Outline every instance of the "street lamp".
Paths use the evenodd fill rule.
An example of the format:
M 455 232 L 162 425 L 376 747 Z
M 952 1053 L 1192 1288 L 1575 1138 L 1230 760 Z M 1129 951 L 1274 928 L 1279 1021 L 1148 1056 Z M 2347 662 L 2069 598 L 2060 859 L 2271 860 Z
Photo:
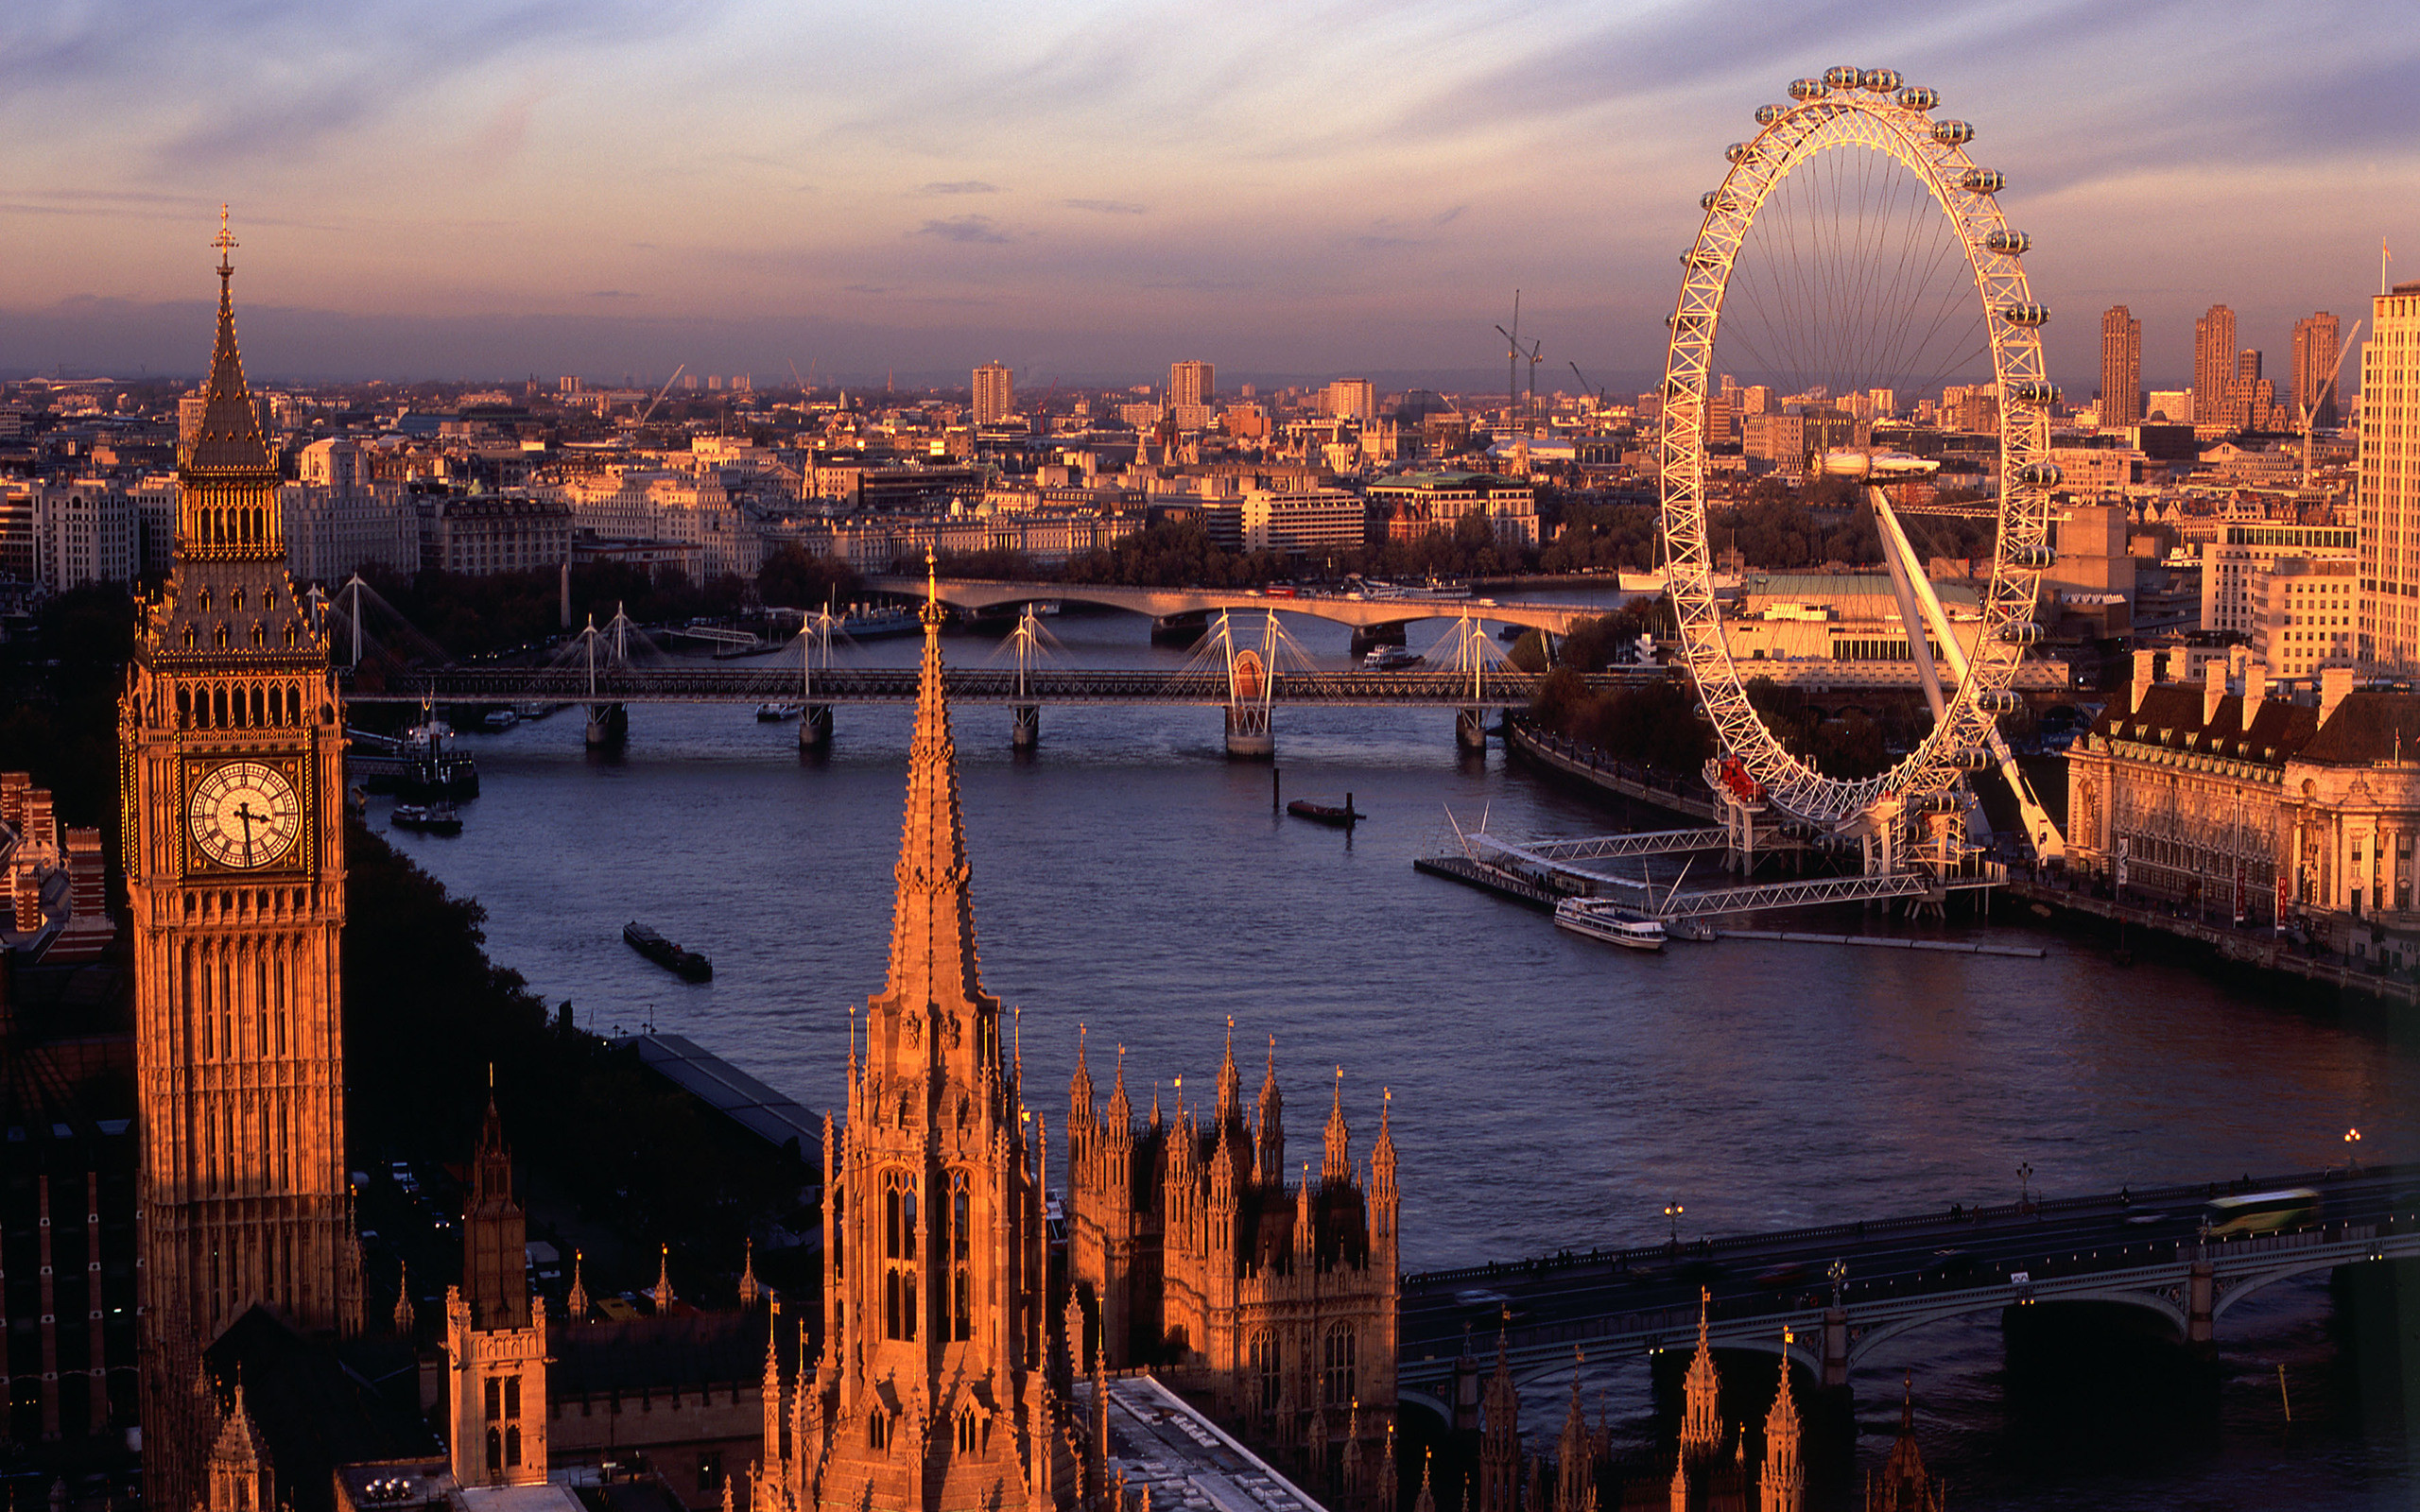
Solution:
M 2347 1152 L 2347 1173 L 2358 1171 L 2358 1156 L 2361 1135 L 2358 1127 L 2350 1127 L 2343 1138 Z
M 1848 1270 L 1844 1259 L 1836 1259 L 1826 1271 L 1832 1286 L 1832 1306 L 1836 1308 L 1841 1304 L 1844 1282 Z
M 2016 1172 L 2020 1177 L 2020 1211 L 2027 1211 L 2031 1207 L 2030 1194 L 2030 1180 L 2035 1170 L 2029 1162 L 2020 1162 Z
M 1669 1222 L 1672 1247 L 1678 1248 L 1678 1227 L 1680 1219 L 1685 1211 L 1684 1206 L 1676 1200 L 1667 1204 L 1663 1211 Z

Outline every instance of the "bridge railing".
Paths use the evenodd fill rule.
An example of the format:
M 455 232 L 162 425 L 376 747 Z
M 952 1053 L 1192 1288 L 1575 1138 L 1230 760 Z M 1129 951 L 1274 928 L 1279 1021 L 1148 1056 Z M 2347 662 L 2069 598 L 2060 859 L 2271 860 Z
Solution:
M 1962 1207 L 1950 1211 L 1703 1238 L 1674 1246 L 1668 1243 L 1581 1252 L 1565 1250 L 1547 1256 L 1407 1274 L 1401 1282 L 1406 1291 L 1587 1265 L 1663 1260 L 1677 1254 L 1701 1258 L 1745 1249 L 1812 1247 L 1831 1239 L 1857 1241 L 1893 1234 L 2034 1215 L 2080 1211 L 2123 1204 L 2141 1209 L 2180 1202 L 2199 1203 L 2233 1191 L 2261 1191 L 2283 1187 L 2322 1187 L 2345 1176 L 2338 1169 L 2250 1182 L 2212 1182 L 2014 1203 Z M 2364 1173 L 2373 1176 L 2414 1175 L 2398 1167 L 2377 1166 Z

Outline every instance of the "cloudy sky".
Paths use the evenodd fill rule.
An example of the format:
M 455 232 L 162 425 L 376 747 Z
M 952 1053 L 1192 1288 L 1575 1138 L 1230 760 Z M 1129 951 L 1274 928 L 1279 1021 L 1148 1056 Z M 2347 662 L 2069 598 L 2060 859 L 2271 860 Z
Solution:
M 2100 309 L 2123 301 L 2145 319 L 2147 381 L 2184 384 L 2194 315 L 2224 301 L 2279 372 L 2292 318 L 2317 308 L 2364 316 L 2383 237 L 2420 279 L 2420 7 L 2408 2 L 1652 4 L 1042 0 L 1015 6 L 769 0 L 54 0 L 0 13 L 1 370 L 193 371 L 204 362 L 217 205 L 233 206 L 247 362 L 264 375 L 413 377 L 747 371 L 924 380 L 997 357 L 1034 382 L 1164 377 L 1171 358 L 1204 356 L 1231 375 L 1499 375 L 1512 290 L 1564 383 L 1569 360 L 1620 387 L 1657 369 L 1681 252 L 1754 108 L 1834 62 L 1897 68 L 1979 129 L 1973 155 L 2008 175 L 2002 206 L 2037 245 L 2028 261 L 2059 378 L 2091 391 Z

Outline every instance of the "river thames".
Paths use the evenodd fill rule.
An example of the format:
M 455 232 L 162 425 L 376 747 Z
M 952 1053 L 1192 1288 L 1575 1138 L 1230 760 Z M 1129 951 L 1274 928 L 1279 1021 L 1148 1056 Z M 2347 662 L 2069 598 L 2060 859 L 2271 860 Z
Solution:
M 1275 720 L 1284 795 L 1353 801 L 1372 817 L 1350 835 L 1272 814 L 1269 765 L 1227 762 L 1216 709 L 1046 709 L 1039 753 L 1012 754 L 1006 709 L 961 707 L 954 715 L 985 985 L 1021 1011 L 1028 1099 L 1058 1137 L 1080 1023 L 1104 1090 L 1123 1044 L 1135 1104 L 1209 1097 L 1229 1020 L 1249 1092 L 1273 1037 L 1293 1140 L 1315 1144 L 1339 1069 L 1357 1154 L 1366 1156 L 1383 1088 L 1392 1089 L 1408 1270 L 1661 1239 L 1676 1201 L 1685 1237 L 2013 1200 L 2023 1165 L 2036 1193 L 2071 1194 L 2316 1168 L 2343 1160 L 2345 1130 L 2360 1127 L 2364 1160 L 2410 1159 L 2420 1146 L 2413 1037 L 2385 1018 L 2154 954 L 2121 969 L 2100 945 L 2047 932 L 2007 902 L 1989 925 L 1960 916 L 1932 931 L 2045 948 L 2042 960 L 1728 940 L 1638 955 L 1570 937 L 1541 917 L 1410 868 L 1452 838 L 1446 814 L 1508 833 L 1582 834 L 1659 823 L 1644 810 L 1622 816 L 1520 768 L 1456 752 L 1449 712 L 1278 708 Z M 463 741 L 484 782 L 459 837 L 389 836 L 442 882 L 486 906 L 489 954 L 591 1028 L 681 1032 L 817 1109 L 841 1099 L 850 1008 L 882 985 L 909 712 L 841 706 L 830 755 L 802 758 L 793 724 L 759 724 L 744 707 L 636 706 L 625 753 L 587 753 L 577 711 Z M 1899 1376 L 1913 1372 L 1921 1445 L 1960 1504 L 2030 1508 L 2411 1504 L 2420 1485 L 2394 1392 L 2412 1341 L 2349 1340 L 2324 1278 L 2259 1293 L 2224 1317 L 2216 1404 L 2183 1414 L 2132 1401 L 2113 1420 L 2010 1378 L 1996 1322 L 1944 1325 L 1897 1338 L 1857 1372 L 1860 1465 L 1876 1464 L 1897 1424 Z M 1139 618 L 1064 615 L 1048 622 L 1071 665 L 1173 665 L 1184 652 L 1150 646 Z M 633 918 L 712 957 L 715 982 L 689 987 L 638 958 L 619 937 Z M 1648 1372 L 1634 1362 L 1589 1367 L 1627 1444 L 1649 1432 Z M 1288 627 L 1322 663 L 1345 664 L 1343 629 L 1295 618 Z M 1560 1419 L 1560 1386 L 1530 1399 L 1533 1452 Z M 912 637 L 854 649 L 860 664 L 912 663 Z M 944 652 L 959 666 L 993 662 L 992 640 L 953 635 Z M 1851 911 L 1828 916 L 1832 930 L 1889 927 Z M 2294 1425 L 2279 1410 L 2277 1366 L 2292 1384 Z

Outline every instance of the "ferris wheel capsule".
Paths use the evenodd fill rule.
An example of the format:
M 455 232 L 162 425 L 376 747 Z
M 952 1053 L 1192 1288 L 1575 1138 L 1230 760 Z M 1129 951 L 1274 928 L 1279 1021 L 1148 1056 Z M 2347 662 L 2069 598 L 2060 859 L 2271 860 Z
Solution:
M 1700 203 L 1702 211 L 1710 213 L 1719 208 L 1728 209 L 1734 201 L 1720 190 L 1707 192 L 1701 197 Z
M 1859 82 L 1860 87 L 1867 92 L 1885 94 L 1894 94 L 1901 86 L 1902 77 L 1897 71 L 1887 69 L 1866 70 Z
M 1759 108 L 1754 113 L 1754 119 L 1760 127 L 1769 127 L 1788 113 L 1789 108 L 1777 104 L 1769 104 Z
M 2014 470 L 2014 479 L 2022 487 L 2046 490 L 2058 488 L 2063 480 L 2063 472 L 2056 463 L 2037 461 L 2025 464 Z
M 1995 195 L 2006 186 L 2004 176 L 1996 170 L 1975 168 L 1964 173 L 1959 180 L 1960 186 L 1969 192 L 1984 195 Z
M 1963 807 L 1962 799 L 1954 791 L 1944 788 L 1910 793 L 1905 803 L 1908 811 L 1918 814 L 1940 814 L 1956 812 Z
M 1919 86 L 1910 86 L 1899 91 L 1895 97 L 1897 103 L 1903 108 L 1917 112 L 1928 112 L 1940 104 L 1940 94 L 1934 89 Z
M 1969 747 L 1959 749 L 1950 757 L 1950 765 L 1962 772 L 1979 772 L 1989 768 L 1995 763 L 1990 751 L 1979 747 Z
M 2003 627 L 1998 633 L 1998 639 L 2004 644 L 2019 646 L 2031 646 L 2040 644 L 2045 636 L 2045 629 L 2040 624 L 2032 622 L 2014 622 Z
M 2031 249 L 2031 236 L 2026 232 L 2002 230 L 1986 234 L 1983 245 L 1992 252 L 2013 256 L 2021 255 Z
M 2038 327 L 2047 323 L 2049 318 L 2049 312 L 2046 306 L 2031 302 L 2020 302 L 2004 307 L 1999 313 L 2008 323 L 2021 327 Z
M 1959 120 L 1944 120 L 1935 123 L 1930 133 L 1933 141 L 1945 146 L 1961 146 L 1972 142 L 1976 132 L 1970 123 Z
M 1829 91 L 1822 78 L 1803 77 L 1793 81 L 1789 87 L 1788 92 L 1792 98 L 1804 103 L 1824 97 Z
M 2055 563 L 2055 552 L 2048 545 L 2031 546 L 2013 548 L 2009 559 L 2012 567 L 2027 571 L 2041 571 L 2049 569 Z
M 2033 382 L 2010 386 L 2008 392 L 2011 400 L 2019 404 L 2042 406 L 2055 404 L 2061 399 L 2061 391 L 2056 386 L 2046 383 Z
M 1750 156 L 1753 150 L 1748 143 L 1734 143 L 1727 147 L 1724 155 L 1726 160 L 1737 165 Z
M 1981 713 L 1992 715 L 1999 715 L 2014 713 L 2023 706 L 2022 695 L 2013 689 L 2002 687 L 1981 690 L 1976 694 L 1976 706 Z
M 1851 90 L 1858 87 L 1863 77 L 1863 71 L 1852 66 L 1841 65 L 1827 69 L 1823 77 L 1823 81 L 1829 90 Z

